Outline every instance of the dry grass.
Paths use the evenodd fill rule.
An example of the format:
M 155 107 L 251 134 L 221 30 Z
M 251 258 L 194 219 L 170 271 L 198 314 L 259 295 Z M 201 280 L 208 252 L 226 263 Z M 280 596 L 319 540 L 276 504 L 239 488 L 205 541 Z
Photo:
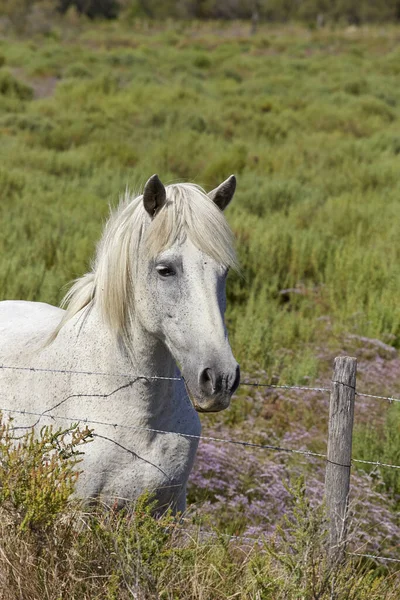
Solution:
M 302 480 L 291 490 L 293 509 L 291 518 L 285 517 L 273 538 L 261 540 L 230 538 L 215 532 L 203 532 L 207 527 L 206 523 L 193 524 L 189 517 L 178 521 L 168 512 L 156 520 L 153 516 L 154 503 L 148 495 L 119 511 L 97 503 L 86 510 L 80 503 L 68 499 L 79 459 L 80 448 L 88 439 L 88 431 L 80 432 L 76 427 L 63 431 L 43 430 L 37 439 L 29 432 L 20 438 L 16 446 L 11 422 L 2 425 L 0 440 L 0 594 L 1 600 L 126 599 L 217 600 L 240 598 L 246 600 L 283 600 L 299 598 L 314 600 L 343 599 L 396 600 L 397 575 L 371 562 L 360 562 L 348 557 L 343 564 L 332 566 L 327 557 L 326 528 L 323 509 L 311 509 Z

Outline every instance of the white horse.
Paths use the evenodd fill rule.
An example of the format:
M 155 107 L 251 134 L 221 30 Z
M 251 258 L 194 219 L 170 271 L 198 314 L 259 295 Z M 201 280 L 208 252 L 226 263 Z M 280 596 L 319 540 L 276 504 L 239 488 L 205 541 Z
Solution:
M 110 218 L 97 249 L 92 271 L 76 281 L 64 300 L 65 310 L 42 303 L 15 301 L 0 302 L 0 368 L 0 407 L 36 413 L 42 416 L 14 414 L 16 426 L 22 428 L 54 423 L 61 425 L 84 418 L 94 422 L 94 441 L 86 446 L 77 491 L 78 496 L 88 499 L 99 497 L 108 502 L 136 499 L 145 489 L 154 492 L 160 506 L 172 505 L 175 510 L 184 510 L 186 486 L 197 448 L 200 423 L 197 412 L 219 411 L 226 408 L 239 383 L 239 367 L 232 354 L 224 322 L 226 274 L 229 268 L 236 265 L 232 234 L 222 212 L 233 197 L 236 181 L 233 175 L 209 194 L 192 184 L 163 185 L 155 174 L 146 183 L 143 194 L 133 199 L 127 195 Z M 159 433 L 150 429 L 187 434 Z M 20 368 L 34 367 L 37 371 Z

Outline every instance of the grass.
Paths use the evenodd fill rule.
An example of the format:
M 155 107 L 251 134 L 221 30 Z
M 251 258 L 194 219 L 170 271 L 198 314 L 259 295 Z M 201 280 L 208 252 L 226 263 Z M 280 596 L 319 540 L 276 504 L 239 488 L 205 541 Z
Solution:
M 313 376 L 319 364 L 304 350 L 325 334 L 317 318 L 329 316 L 337 333 L 349 332 L 388 339 L 396 348 L 399 343 L 400 313 L 396 299 L 399 289 L 396 215 L 398 190 L 397 164 L 400 147 L 399 106 L 396 29 L 388 27 L 384 39 L 376 28 L 353 33 L 269 28 L 250 38 L 242 27 L 241 35 L 233 37 L 225 27 L 221 36 L 210 26 L 203 29 L 179 25 L 142 31 L 110 24 L 81 28 L 73 38 L 70 27 L 55 29 L 55 36 L 27 40 L 3 39 L 0 44 L 4 65 L 0 70 L 1 212 L 2 221 L 0 275 L 2 296 L 59 302 L 64 284 L 86 269 L 107 212 L 107 202 L 115 203 L 126 185 L 136 189 L 156 170 L 164 181 L 181 180 L 197 181 L 209 189 L 234 171 L 239 181 L 237 199 L 227 215 L 237 236 L 245 281 L 233 275 L 229 287 L 229 320 L 234 349 L 244 367 L 263 366 L 272 374 L 294 380 L 298 373 Z M 301 287 L 302 293 L 287 296 L 283 304 L 281 290 Z M 49 79 L 53 84 L 52 93 L 46 97 Z M 9 277 L 11 255 L 15 276 Z M 258 335 L 249 335 L 257 323 Z
M 229 538 L 216 532 L 202 533 L 202 524 L 193 525 L 188 517 L 178 522 L 169 512 L 157 520 L 152 515 L 153 500 L 146 495 L 130 506 L 118 511 L 97 504 L 86 508 L 68 498 L 75 476 L 73 469 L 78 463 L 82 445 L 90 439 L 90 431 L 80 431 L 74 426 L 64 431 L 44 428 L 36 441 L 29 432 L 22 436 L 17 447 L 9 445 L 13 435 L 12 424 L 4 423 L 0 430 L 0 449 L 7 460 L 0 462 L 1 503 L 0 548 L 0 567 L 1 597 L 5 600 L 18 598 L 54 600 L 63 598 L 146 599 L 210 599 L 277 600 L 290 598 L 331 599 L 333 589 L 338 600 L 352 599 L 391 600 L 397 598 L 396 578 L 372 563 L 349 557 L 341 564 L 332 566 L 326 553 L 326 530 L 323 509 L 312 510 L 306 496 L 302 479 L 289 491 L 293 506 L 292 517 L 285 517 L 272 540 L 261 542 Z
M 390 349 L 400 347 L 400 278 L 398 208 L 399 187 L 400 111 L 398 28 L 390 26 L 311 31 L 297 26 L 262 26 L 254 37 L 242 23 L 178 23 L 150 24 L 140 21 L 91 24 L 67 19 L 30 38 L 4 35 L 0 40 L 0 296 L 59 303 L 67 283 L 87 270 L 111 203 L 115 204 L 126 186 L 138 191 L 149 176 L 157 171 L 163 181 L 190 180 L 211 189 L 233 172 L 238 176 L 237 195 L 226 215 L 237 237 L 242 274 L 229 276 L 227 320 L 234 352 L 245 373 L 268 382 L 327 384 L 333 357 L 342 351 L 359 357 L 359 381 L 365 390 L 391 395 L 399 388 L 400 361 Z M 294 516 L 292 499 L 286 489 L 293 474 L 305 473 L 312 510 L 321 504 L 324 469 L 321 461 L 302 462 L 299 458 L 270 453 L 246 455 L 249 474 L 243 473 L 243 450 L 202 443 L 189 491 L 194 520 L 207 518 L 220 533 L 255 535 L 276 532 L 283 513 Z M 184 550 L 169 537 L 161 581 L 174 582 L 156 590 L 159 597 L 234 598 L 235 589 L 243 590 L 244 598 L 278 598 L 296 580 L 305 598 L 314 598 L 296 566 L 282 565 L 273 553 L 233 548 L 220 538 L 214 548 L 195 537 Z M 325 452 L 327 400 L 322 394 L 242 389 L 230 410 L 204 421 L 204 433 Z M 397 473 L 380 470 L 354 472 L 355 519 L 360 534 L 353 547 L 398 556 L 400 529 L 398 510 L 399 479 Z M 398 464 L 399 411 L 358 400 L 354 456 Z M 126 572 L 141 558 L 125 539 L 122 553 L 107 561 L 107 578 L 95 578 L 90 558 L 78 597 L 115 597 Z M 391 576 L 377 575 L 376 566 L 348 563 L 343 573 L 359 574 L 366 591 L 350 591 L 342 598 L 390 598 Z M 17 535 L 6 556 L 32 556 L 33 549 Z M 37 559 L 38 592 L 28 597 L 44 597 L 46 555 Z M 325 582 L 326 568 L 317 563 L 306 581 Z M 94 531 L 109 531 L 111 520 L 96 514 Z M 93 556 L 112 542 L 86 541 Z M 74 557 L 84 551 L 75 537 L 69 550 Z M 230 579 L 224 592 L 220 577 L 225 563 Z M 389 345 L 385 352 L 374 345 L 373 337 Z M 281 597 L 296 598 L 294 586 Z M 183 579 L 189 587 L 179 596 Z

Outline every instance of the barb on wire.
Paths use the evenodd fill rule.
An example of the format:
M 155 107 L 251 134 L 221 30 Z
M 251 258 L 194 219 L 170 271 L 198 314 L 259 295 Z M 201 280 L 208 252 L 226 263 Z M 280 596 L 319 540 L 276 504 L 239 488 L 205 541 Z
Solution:
M 233 535 L 227 534 L 222 532 L 206 531 L 202 529 L 191 529 L 183 528 L 179 531 L 189 536 L 202 536 L 213 539 L 224 538 L 230 541 L 234 541 L 239 542 L 244 541 L 254 545 L 257 544 L 262 543 L 262 539 L 249 536 Z
M 380 399 L 389 401 L 389 403 L 398 402 L 400 402 L 400 398 L 393 397 L 391 396 L 387 397 L 385 396 L 368 394 L 356 391 L 356 395 L 368 398 L 376 399 Z
M 383 463 L 379 461 L 371 461 L 359 459 L 352 459 L 352 463 L 353 462 L 364 464 L 367 464 L 376 466 L 392 468 L 396 469 L 400 469 L 400 465 L 396 465 L 385 463 Z

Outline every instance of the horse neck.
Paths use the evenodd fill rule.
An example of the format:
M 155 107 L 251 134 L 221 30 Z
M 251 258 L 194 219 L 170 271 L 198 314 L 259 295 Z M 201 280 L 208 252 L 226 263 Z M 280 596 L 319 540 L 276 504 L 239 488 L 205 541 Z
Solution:
M 159 422 L 160 418 L 165 421 L 172 412 L 175 395 L 176 382 L 167 378 L 172 378 L 176 377 L 176 363 L 170 352 L 163 343 L 148 332 L 144 330 L 140 323 L 137 322 L 133 324 L 131 332 L 132 334 L 129 355 L 132 374 L 151 378 L 147 382 L 143 382 L 145 389 L 143 399 L 153 422 Z
M 130 346 L 128 350 L 129 358 L 132 369 L 140 375 L 151 377 L 161 377 L 170 378 L 174 377 L 176 366 L 174 358 L 164 343 L 159 340 L 153 335 L 146 331 L 137 319 L 134 319 L 131 329 Z M 169 381 L 161 379 L 157 381 Z
M 153 424 L 159 424 L 160 419 L 165 422 L 171 413 L 175 398 L 176 381 L 168 379 L 176 376 L 176 363 L 170 352 L 162 342 L 145 330 L 137 319 L 133 320 L 130 333 L 130 347 L 127 349 L 116 343 L 109 331 L 104 331 L 104 324 L 95 307 L 93 307 L 87 317 L 81 334 L 93 339 L 95 344 L 95 353 L 99 347 L 101 350 L 96 359 L 98 362 L 96 368 L 103 372 L 132 374 L 134 400 L 136 409 L 142 413 L 142 418 Z M 166 379 L 157 379 L 158 376 Z

